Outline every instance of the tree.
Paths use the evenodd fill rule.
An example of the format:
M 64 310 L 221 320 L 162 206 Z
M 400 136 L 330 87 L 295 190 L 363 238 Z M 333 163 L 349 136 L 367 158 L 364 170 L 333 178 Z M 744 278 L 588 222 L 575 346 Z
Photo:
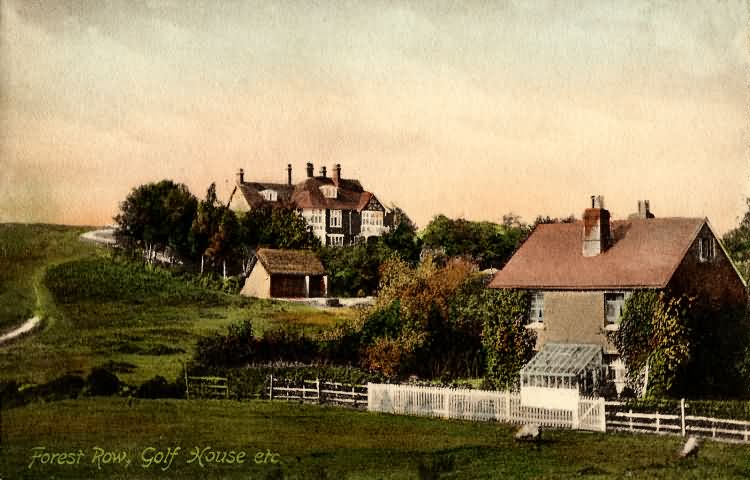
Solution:
M 206 198 L 198 204 L 196 215 L 191 226 L 190 240 L 191 246 L 191 251 L 194 258 L 200 256 L 201 260 L 201 275 L 204 271 L 204 258 L 211 242 L 218 230 L 224 207 L 218 200 L 216 193 L 216 187 L 214 182 L 207 188 Z
M 114 219 L 117 225 L 116 235 L 129 239 L 146 250 L 147 258 L 151 260 L 155 251 L 169 248 L 173 252 L 183 257 L 191 256 L 189 235 L 197 207 L 197 200 L 184 184 L 177 184 L 170 180 L 163 180 L 156 183 L 150 183 L 134 188 L 120 205 L 120 212 Z
M 750 198 L 746 198 L 746 202 L 748 209 L 740 221 L 738 226 L 725 234 L 722 239 L 724 245 L 733 260 L 738 267 L 745 279 L 750 278 Z

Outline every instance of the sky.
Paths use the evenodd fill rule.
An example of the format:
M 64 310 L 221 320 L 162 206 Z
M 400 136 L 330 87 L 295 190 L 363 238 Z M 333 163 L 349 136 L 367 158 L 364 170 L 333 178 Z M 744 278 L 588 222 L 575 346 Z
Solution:
M 531 222 L 536 215 L 579 216 L 593 195 L 603 195 L 614 219 L 634 213 L 639 199 L 648 199 L 656 216 L 708 217 L 720 233 L 734 227 L 746 209 L 750 171 L 750 39 L 748 8 L 746 1 L 472 1 L 296 1 L 85 0 L 0 0 L 0 221 L 108 225 L 128 192 L 137 185 L 166 178 L 185 183 L 200 198 L 214 181 L 222 198 L 228 198 L 237 168 L 244 168 L 247 179 L 285 182 L 287 164 L 292 163 L 294 181 L 303 179 L 306 162 L 330 168 L 340 162 L 344 178 L 357 178 L 384 203 L 400 206 L 422 227 L 436 214 L 497 222 L 510 211 Z

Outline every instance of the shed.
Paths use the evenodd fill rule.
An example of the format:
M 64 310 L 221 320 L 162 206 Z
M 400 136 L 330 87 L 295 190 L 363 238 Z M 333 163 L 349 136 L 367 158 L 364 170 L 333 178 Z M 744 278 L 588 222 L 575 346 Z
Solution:
M 241 295 L 262 298 L 296 298 L 327 297 L 327 277 L 323 266 L 319 259 L 312 251 L 304 250 L 270 249 L 262 248 L 256 252 L 256 259 L 241 291 Z

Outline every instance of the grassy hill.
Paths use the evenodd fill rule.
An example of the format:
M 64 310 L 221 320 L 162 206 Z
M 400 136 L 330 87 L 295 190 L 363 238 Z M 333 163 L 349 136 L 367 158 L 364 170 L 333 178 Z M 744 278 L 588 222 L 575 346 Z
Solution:
M 257 332 L 279 327 L 315 330 L 327 327 L 353 313 L 348 309 L 320 310 L 305 306 L 249 299 L 199 287 L 160 269 L 148 269 L 138 263 L 133 264 L 111 258 L 105 249 L 79 241 L 78 235 L 87 229 L 44 225 L 0 225 L 0 252 L 8 252 L 4 258 L 11 266 L 3 276 L 0 310 L 14 319 L 4 323 L 10 327 L 37 312 L 43 315 L 45 323 L 42 330 L 0 348 L 0 380 L 42 383 L 67 373 L 86 375 L 93 367 L 112 362 L 119 377 L 129 383 L 138 384 L 156 375 L 172 379 L 178 375 L 184 361 L 190 358 L 196 341 L 200 336 L 219 331 L 224 332 L 230 323 L 250 318 Z

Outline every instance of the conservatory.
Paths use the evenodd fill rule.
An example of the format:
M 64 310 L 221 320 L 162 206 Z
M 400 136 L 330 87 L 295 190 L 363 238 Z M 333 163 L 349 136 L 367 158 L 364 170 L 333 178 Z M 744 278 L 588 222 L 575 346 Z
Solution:
M 600 345 L 583 344 L 547 343 L 521 370 L 520 374 L 521 388 L 521 400 L 523 405 L 530 406 L 561 408 L 567 408 L 579 399 L 580 394 L 591 395 L 602 379 L 602 349 Z

